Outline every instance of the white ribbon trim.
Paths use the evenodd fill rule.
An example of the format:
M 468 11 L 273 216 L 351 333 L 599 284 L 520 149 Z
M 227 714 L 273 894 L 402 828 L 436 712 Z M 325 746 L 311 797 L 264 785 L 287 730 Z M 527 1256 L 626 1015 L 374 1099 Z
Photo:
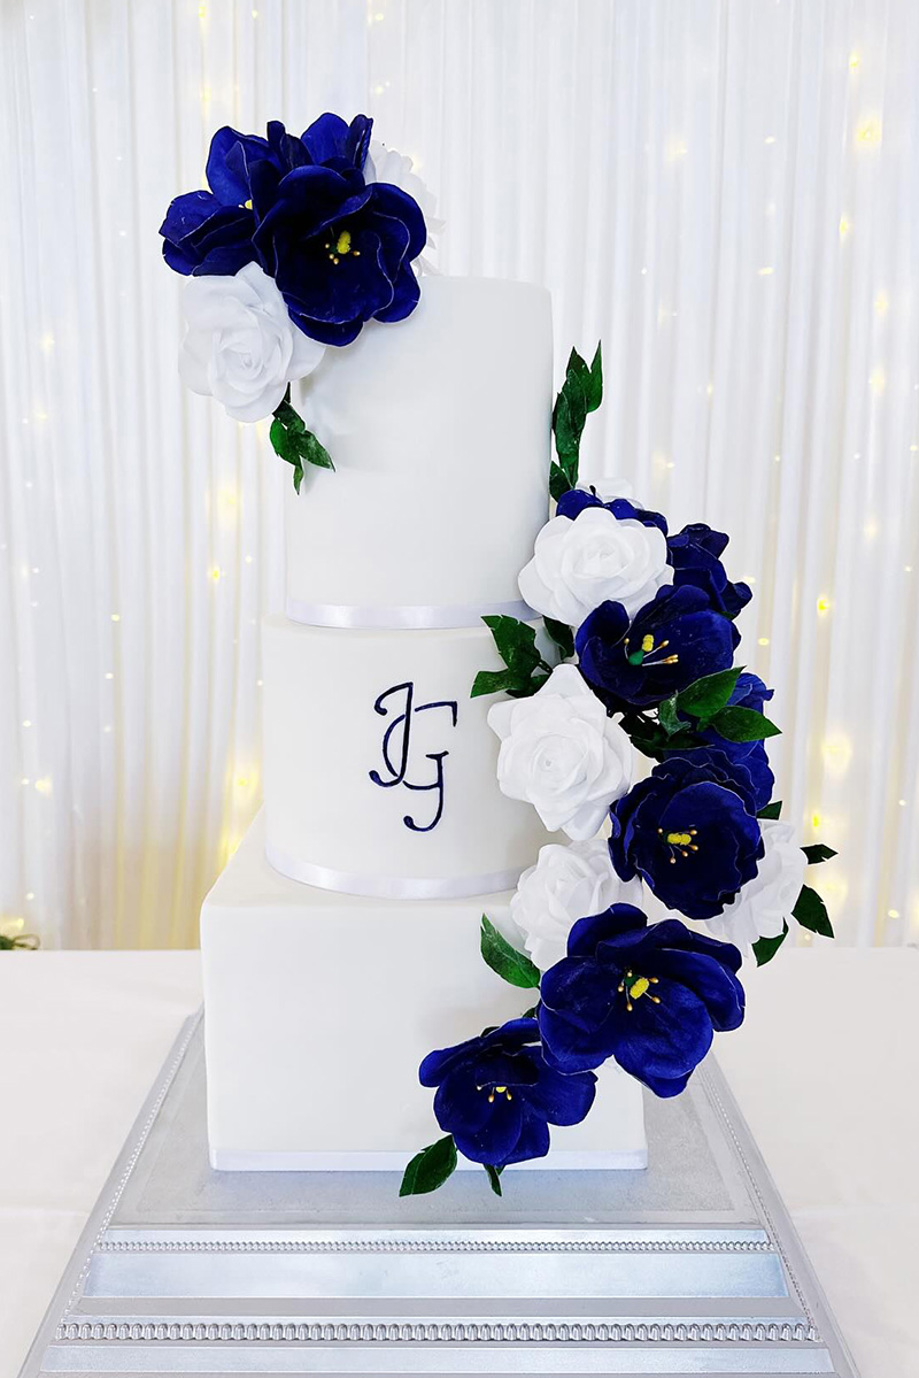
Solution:
M 289 619 L 307 625 L 351 629 L 441 629 L 479 626 L 484 615 L 509 616 L 522 621 L 532 621 L 540 616 L 523 600 L 480 605 L 426 605 L 376 606 L 315 604 L 288 597 L 286 604 L 286 614 Z
M 324 890 L 363 897 L 412 900 L 465 898 L 481 895 L 491 895 L 515 888 L 524 868 L 519 867 L 484 875 L 451 879 L 429 878 L 401 878 L 346 872 L 297 860 L 266 843 L 266 858 L 275 870 L 296 881 Z

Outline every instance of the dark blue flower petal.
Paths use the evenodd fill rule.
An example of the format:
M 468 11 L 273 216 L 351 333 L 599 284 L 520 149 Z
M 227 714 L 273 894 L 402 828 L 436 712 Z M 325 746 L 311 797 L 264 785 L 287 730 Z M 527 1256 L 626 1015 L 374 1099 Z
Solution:
M 580 1028 L 568 1018 L 568 1012 L 562 1013 L 541 1004 L 537 1013 L 546 1063 L 564 1074 L 574 1074 L 596 1069 L 613 1054 L 618 1040 L 618 1020 L 612 1006 L 606 1019 L 591 1029 Z
M 701 953 L 673 949 L 657 952 L 655 962 L 655 974 L 669 977 L 693 991 L 702 1002 L 715 1029 L 719 1031 L 734 1030 L 744 1021 L 744 989 L 731 970 Z
M 666 537 L 668 529 L 666 519 L 659 513 L 641 508 L 626 498 L 617 498 L 605 503 L 593 489 L 587 490 L 578 488 L 569 490 L 559 498 L 555 514 L 567 517 L 573 520 L 584 510 L 589 507 L 603 507 L 620 520 L 636 520 L 647 526 L 656 526 Z
M 592 956 L 596 950 L 597 944 L 618 934 L 639 933 L 647 928 L 647 917 L 640 909 L 629 904 L 618 903 L 599 914 L 582 918 L 574 924 L 569 934 L 567 950 L 569 957 Z
M 211 189 L 220 202 L 227 205 L 243 205 L 250 197 L 247 169 L 248 165 L 254 162 L 272 158 L 272 150 L 267 140 L 260 137 L 244 135 L 226 125 L 212 136 L 206 167 L 206 178 Z
M 596 1078 L 591 1072 L 573 1075 L 565 1075 L 544 1064 L 536 1084 L 527 1092 L 526 1103 L 549 1123 L 559 1126 L 573 1125 L 583 1121 L 592 1107 L 596 1092 Z
M 405 256 L 409 259 L 414 259 L 423 251 L 427 240 L 427 231 L 421 208 L 411 195 L 402 189 L 388 183 L 379 182 L 373 185 L 373 194 L 371 209 L 401 224 L 408 230 L 409 238 Z
M 632 1009 L 622 1014 L 618 1022 L 616 1044 L 612 1055 L 623 1069 L 642 1080 L 646 1078 L 672 1080 L 688 1074 L 708 1052 L 713 1038 L 712 1023 L 703 1001 L 691 990 L 674 981 L 662 977 L 653 989 L 661 1003 L 655 1005 L 646 994 L 632 1001 Z
M 565 1020 L 578 1028 L 592 1029 L 606 1018 L 614 999 L 614 990 L 607 975 L 594 960 L 584 957 L 565 957 L 543 974 L 540 986 L 541 1006 L 562 1013 Z
M 495 1095 L 494 1103 L 488 1104 L 487 1094 L 483 1092 L 481 1098 L 487 1104 L 489 1113 L 484 1122 L 474 1129 L 465 1121 L 451 1123 L 442 1118 L 438 1108 L 438 1099 L 444 1091 L 442 1087 L 435 1096 L 434 1109 L 438 1122 L 445 1131 L 453 1134 L 457 1149 L 471 1161 L 499 1166 L 507 1160 L 519 1142 L 523 1125 L 524 1107 L 519 1098 L 507 1099 L 506 1095 Z
M 504 1160 L 496 1162 L 493 1166 L 506 1167 L 519 1162 L 528 1161 L 546 1156 L 550 1147 L 550 1135 L 547 1122 L 537 1114 L 524 1107 L 520 1134 L 516 1146 Z

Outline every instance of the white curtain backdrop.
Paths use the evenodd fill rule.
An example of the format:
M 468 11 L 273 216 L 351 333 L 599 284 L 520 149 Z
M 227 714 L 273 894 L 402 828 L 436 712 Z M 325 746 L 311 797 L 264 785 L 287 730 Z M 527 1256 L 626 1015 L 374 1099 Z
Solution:
M 787 816 L 843 853 L 816 877 L 846 942 L 899 944 L 919 935 L 919 639 L 919 298 L 919 7 L 914 0 L 365 0 L 4 0 L 0 8 L 0 410 L 0 917 L 19 918 L 49 946 L 194 944 L 201 898 L 259 805 L 259 615 L 281 599 L 280 487 L 291 478 L 258 429 L 231 424 L 214 403 L 185 393 L 176 374 L 180 280 L 162 264 L 157 229 L 170 198 L 201 183 L 210 133 L 225 121 L 251 131 L 278 116 L 298 131 L 323 109 L 373 114 L 379 137 L 416 158 L 447 222 L 440 261 L 445 271 L 529 278 L 553 290 L 559 368 L 570 346 L 604 343 L 608 399 L 589 425 L 588 472 L 619 472 L 676 523 L 701 518 L 732 533 L 729 569 L 758 595 L 742 617 L 743 659 L 777 688 L 772 710 L 786 732 L 771 748 Z

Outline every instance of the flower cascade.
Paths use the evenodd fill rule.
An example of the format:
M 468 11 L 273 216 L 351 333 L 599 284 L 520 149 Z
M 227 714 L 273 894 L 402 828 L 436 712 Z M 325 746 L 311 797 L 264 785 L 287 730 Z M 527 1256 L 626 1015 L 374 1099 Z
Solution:
M 718 1033 L 737 1029 L 744 1017 L 744 991 L 738 976 L 745 955 L 761 965 L 771 960 L 795 923 L 826 938 L 834 935 L 824 902 L 804 880 L 806 867 L 836 855 L 825 845 L 800 846 L 790 825 L 782 821 L 765 743 L 780 731 L 764 713 L 774 691 L 734 660 L 741 638 L 735 620 L 753 596 L 748 585 L 730 579 L 722 560 L 729 538 L 700 522 L 671 534 L 665 516 L 645 508 L 611 481 L 595 487 L 579 483 L 579 450 L 586 418 L 603 400 L 600 345 L 590 365 L 573 349 L 551 419 L 556 453 L 548 480 L 556 511 L 537 536 L 533 557 L 519 575 L 520 593 L 545 627 L 507 617 L 485 617 L 505 669 L 478 674 L 471 695 L 505 694 L 490 708 L 487 721 L 500 740 L 497 773 L 500 790 L 535 807 L 545 827 L 558 835 L 521 876 L 502 931 L 483 915 L 480 953 L 496 975 L 536 997 L 520 1018 L 427 1056 L 419 1069 L 422 1085 L 436 1087 L 434 1114 L 446 1136 L 412 1158 L 401 1185 L 405 1195 L 435 1190 L 452 1174 L 459 1153 L 484 1167 L 498 1196 L 505 1167 L 548 1153 L 551 1127 L 582 1121 L 594 1103 L 596 1070 L 611 1059 L 660 1098 L 681 1094 Z M 644 912 L 646 889 L 668 913 L 655 923 Z M 634 753 L 655 762 L 635 783 Z
M 185 193 L 172 200 L 160 229 L 166 264 L 189 279 L 183 295 L 186 333 L 180 357 L 180 375 L 193 392 L 216 397 L 235 420 L 250 422 L 273 416 L 269 437 L 275 452 L 292 466 L 295 489 L 299 494 L 306 466 L 334 469 L 332 459 L 291 403 L 290 385 L 309 376 L 321 363 L 326 348 L 352 344 L 368 322 L 395 323 L 410 315 L 421 298 L 416 266 L 428 241 L 427 217 L 434 203 L 408 158 L 371 141 L 372 119 L 358 114 L 350 123 L 327 111 L 298 136 L 288 133 L 281 121 L 269 122 L 265 138 L 222 127 L 212 137 L 206 168 L 207 189 Z

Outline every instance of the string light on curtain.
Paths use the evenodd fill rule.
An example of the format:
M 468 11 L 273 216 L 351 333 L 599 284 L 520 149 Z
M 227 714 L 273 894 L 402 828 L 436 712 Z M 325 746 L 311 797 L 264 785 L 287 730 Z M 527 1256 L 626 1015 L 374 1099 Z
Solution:
M 770 745 L 787 816 L 846 852 L 819 877 L 844 941 L 897 943 L 919 938 L 919 675 L 914 664 L 919 520 L 919 307 L 915 242 L 919 12 L 912 0 L 738 6 L 722 0 L 673 7 L 660 0 L 502 0 L 502 4 L 432 4 L 430 0 L 230 0 L 100 6 L 88 0 L 36 0 L 0 14 L 0 173 L 17 198 L 0 221 L 0 252 L 8 269 L 0 317 L 5 375 L 0 617 L 0 912 L 24 918 L 45 944 L 192 944 L 202 894 L 237 845 L 260 800 L 258 617 L 282 605 L 281 486 L 264 425 L 243 429 L 182 388 L 175 374 L 180 284 L 161 266 L 156 228 L 171 196 L 202 181 L 210 133 L 223 122 L 254 131 L 275 116 L 300 129 L 323 108 L 369 112 L 386 142 L 412 152 L 438 196 L 440 268 L 544 282 L 553 292 L 559 373 L 568 347 L 603 340 L 609 394 L 587 441 L 586 475 L 625 474 L 646 503 L 732 531 L 735 576 L 755 581 L 757 599 L 741 620 L 747 663 L 775 684 L 785 735 Z

